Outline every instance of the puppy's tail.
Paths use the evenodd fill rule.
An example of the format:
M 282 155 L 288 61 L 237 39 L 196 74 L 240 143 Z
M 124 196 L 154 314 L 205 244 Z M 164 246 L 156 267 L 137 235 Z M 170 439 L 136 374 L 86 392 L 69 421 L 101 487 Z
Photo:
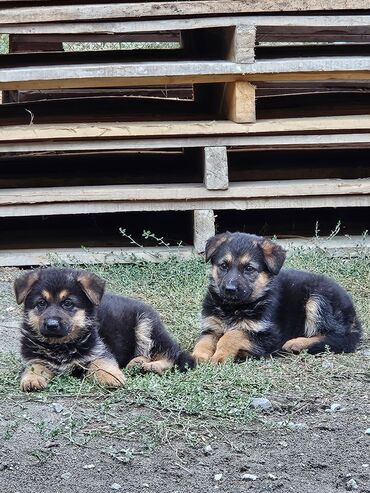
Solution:
M 194 369 L 196 365 L 195 359 L 186 351 L 180 351 L 177 356 L 175 363 L 176 366 L 180 372 L 185 372 L 190 369 Z

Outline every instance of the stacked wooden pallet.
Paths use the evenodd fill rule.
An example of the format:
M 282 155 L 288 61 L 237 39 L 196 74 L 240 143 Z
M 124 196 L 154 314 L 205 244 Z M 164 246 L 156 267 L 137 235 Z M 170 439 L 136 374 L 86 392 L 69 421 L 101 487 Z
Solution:
M 0 57 L 0 90 L 4 91 L 0 114 L 0 215 L 6 238 L 0 248 L 0 264 L 8 265 L 45 262 L 49 249 L 66 255 L 82 244 L 94 248 L 79 254 L 82 261 L 101 261 L 102 257 L 111 261 L 127 260 L 127 255 L 117 256 L 123 238 L 112 238 L 100 221 L 118 233 L 118 227 L 150 229 L 191 246 L 181 252 L 204 251 L 205 239 L 215 231 L 215 215 L 220 228 L 244 229 L 287 237 L 312 235 L 316 220 L 328 228 L 346 217 L 347 232 L 356 236 L 366 229 L 370 194 L 369 163 L 370 129 L 370 18 L 367 1 L 325 0 L 271 2 L 259 1 L 190 1 L 97 3 L 0 1 L 0 33 L 9 34 L 10 53 Z M 19 231 L 29 227 L 36 233 L 30 244 Z M 90 219 L 97 226 L 84 234 L 80 234 Z M 155 249 L 154 257 L 168 254 L 169 250 Z M 77 51 L 80 45 L 89 47 L 87 51 Z M 311 212 L 312 222 L 307 220 L 306 212 Z

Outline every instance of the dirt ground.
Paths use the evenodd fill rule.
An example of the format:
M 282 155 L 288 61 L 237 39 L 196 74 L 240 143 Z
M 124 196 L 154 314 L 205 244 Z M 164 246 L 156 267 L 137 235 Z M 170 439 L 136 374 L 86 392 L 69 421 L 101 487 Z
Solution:
M 179 413 L 157 402 L 141 404 L 122 394 L 116 399 L 112 394 L 86 395 L 82 392 L 71 396 L 63 391 L 30 395 L 2 392 L 0 400 L 0 493 L 47 493 L 77 492 L 100 493 L 116 490 L 125 493 L 147 492 L 160 493 L 218 492 L 234 493 L 247 491 L 262 492 L 328 493 L 349 491 L 370 492 L 370 406 L 369 402 L 370 362 L 370 346 L 365 344 L 357 355 L 339 356 L 303 360 L 273 361 L 267 371 L 281 372 L 280 381 L 264 395 L 273 405 L 270 411 L 257 410 L 250 421 Z M 18 332 L 16 328 L 19 314 L 13 300 L 11 284 L 14 275 L 11 271 L 2 276 L 1 288 L 0 327 L 1 349 L 6 355 L 17 350 Z M 150 391 L 156 393 L 156 385 L 162 385 L 158 376 L 149 381 Z M 13 371 L 9 377 L 12 386 L 18 375 Z M 307 378 L 301 380 L 299 374 L 305 367 Z M 318 374 L 318 378 L 311 382 L 309 376 Z

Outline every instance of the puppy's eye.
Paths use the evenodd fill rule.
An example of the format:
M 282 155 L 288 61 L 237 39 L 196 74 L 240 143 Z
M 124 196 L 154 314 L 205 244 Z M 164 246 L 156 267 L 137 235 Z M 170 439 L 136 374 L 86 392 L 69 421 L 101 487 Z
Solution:
M 62 303 L 62 307 L 68 310 L 69 309 L 73 308 L 74 307 L 74 303 L 69 299 L 65 299 Z
M 219 269 L 222 271 L 227 271 L 228 269 L 228 264 L 226 262 L 222 262 L 224 263 L 219 264 Z
M 253 266 L 249 265 L 246 265 L 244 268 L 244 272 L 249 273 L 251 273 L 255 271 L 256 270 Z
M 46 308 L 47 304 L 47 303 L 44 299 L 40 299 L 42 300 L 39 300 L 36 306 L 37 308 L 41 310 L 45 308 Z

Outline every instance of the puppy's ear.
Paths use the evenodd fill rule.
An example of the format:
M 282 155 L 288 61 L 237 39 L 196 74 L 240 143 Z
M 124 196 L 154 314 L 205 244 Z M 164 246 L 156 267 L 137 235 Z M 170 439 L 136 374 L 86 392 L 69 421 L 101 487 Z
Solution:
M 14 283 L 14 289 L 17 303 L 22 304 L 25 300 L 35 282 L 39 279 L 40 275 L 40 271 L 31 271 L 17 278 Z
M 95 305 L 99 305 L 105 289 L 105 281 L 96 275 L 92 273 L 88 272 L 80 272 L 77 277 L 77 281 L 84 292 L 90 301 Z
M 219 247 L 231 238 L 232 234 L 230 232 L 226 232 L 224 233 L 218 234 L 212 237 L 207 241 L 205 251 L 205 255 L 206 261 L 209 261 L 213 256 Z
M 268 239 L 263 239 L 262 243 L 258 243 L 258 245 L 261 249 L 264 256 L 265 262 L 269 271 L 274 274 L 278 274 L 284 263 L 286 256 L 286 251 L 280 246 Z

